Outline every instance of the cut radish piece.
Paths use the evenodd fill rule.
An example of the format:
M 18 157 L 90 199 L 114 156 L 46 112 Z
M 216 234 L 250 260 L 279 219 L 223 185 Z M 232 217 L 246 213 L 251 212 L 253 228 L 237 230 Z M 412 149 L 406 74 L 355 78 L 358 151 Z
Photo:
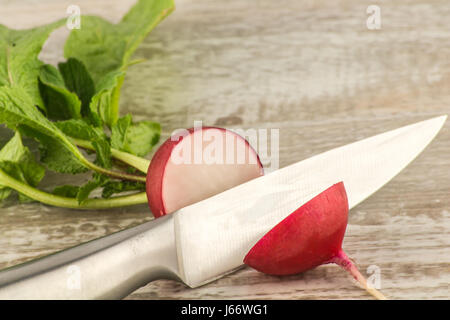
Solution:
M 261 272 L 273 275 L 287 275 L 296 274 L 313 268 L 323 264 L 332 263 L 337 264 L 347 271 L 371 294 L 378 299 L 386 299 L 383 295 L 375 289 L 370 287 L 367 282 L 341 248 L 347 224 L 348 214 L 348 200 L 344 185 L 341 181 L 318 195 L 295 211 L 279 223 L 253 246 L 244 259 L 244 263 Z
M 150 208 L 154 216 L 158 217 L 175 211 L 183 207 L 207 198 L 250 180 L 263 175 L 263 167 L 256 152 L 244 138 L 233 132 L 222 128 L 208 127 L 201 127 L 184 130 L 164 142 L 154 155 L 149 167 L 147 175 L 147 195 Z

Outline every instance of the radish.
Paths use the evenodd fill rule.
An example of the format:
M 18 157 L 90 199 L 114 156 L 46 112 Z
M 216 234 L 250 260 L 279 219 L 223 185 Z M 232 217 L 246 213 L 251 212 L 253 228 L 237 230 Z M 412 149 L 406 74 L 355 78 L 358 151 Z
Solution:
M 154 155 L 148 169 L 146 188 L 148 201 L 151 211 L 156 218 L 212 196 L 242 183 L 263 175 L 263 167 L 256 152 L 243 137 L 229 130 L 213 127 L 196 127 L 183 130 L 172 136 L 164 142 Z
M 343 181 L 327 189 L 289 215 L 266 234 L 254 245 L 244 258 L 244 263 L 261 272 L 273 275 L 287 275 L 296 274 L 313 268 L 323 264 L 334 263 L 346 270 L 371 294 L 378 299 L 386 299 L 381 293 L 368 285 L 366 280 L 342 249 L 342 243 L 348 221 L 348 200 Z

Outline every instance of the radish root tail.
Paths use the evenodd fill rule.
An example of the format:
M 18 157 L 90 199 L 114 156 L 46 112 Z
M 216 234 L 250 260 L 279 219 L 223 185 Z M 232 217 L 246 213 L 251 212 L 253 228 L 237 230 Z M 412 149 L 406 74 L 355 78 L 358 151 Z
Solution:
M 366 291 L 374 297 L 379 300 L 386 300 L 387 298 L 380 292 L 374 288 L 368 285 L 367 281 L 363 275 L 359 271 L 355 265 L 345 253 L 342 249 L 335 258 L 331 262 L 335 263 L 344 269 L 352 275 L 363 287 Z

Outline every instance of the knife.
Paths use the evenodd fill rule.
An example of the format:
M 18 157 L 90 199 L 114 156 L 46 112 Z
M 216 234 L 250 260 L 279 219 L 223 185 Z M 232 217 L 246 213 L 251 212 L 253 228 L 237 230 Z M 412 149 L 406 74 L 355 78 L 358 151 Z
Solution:
M 388 182 L 414 159 L 434 138 L 442 127 L 446 119 L 445 115 L 406 126 L 328 151 L 288 166 L 181 209 L 173 213 L 132 228 L 121 231 L 33 261 L 11 267 L 0 271 L 0 299 L 120 299 L 153 280 L 160 279 L 172 279 L 180 281 L 193 288 L 203 285 L 234 271 L 242 265 L 244 256 L 264 234 L 293 211 L 336 182 L 343 181 L 348 194 L 349 208 L 354 207 Z

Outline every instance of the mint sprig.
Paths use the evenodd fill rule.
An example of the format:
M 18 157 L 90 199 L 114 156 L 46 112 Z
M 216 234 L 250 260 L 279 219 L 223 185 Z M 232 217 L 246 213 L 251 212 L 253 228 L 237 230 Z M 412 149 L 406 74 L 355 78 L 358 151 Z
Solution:
M 32 199 L 52 205 L 73 208 L 108 208 L 146 202 L 145 187 L 145 176 L 138 172 L 146 173 L 149 163 L 145 157 L 160 140 L 160 124 L 150 121 L 134 122 L 130 114 L 121 117 L 119 107 L 121 87 L 126 77 L 127 68 L 133 64 L 131 57 L 138 46 L 151 30 L 174 9 L 173 0 L 139 0 L 117 25 L 98 17 L 90 16 L 81 16 L 81 29 L 72 30 L 64 47 L 65 61 L 56 66 L 45 64 L 38 59 L 42 46 L 52 31 L 65 23 L 63 19 L 47 25 L 27 30 L 14 30 L 0 24 L 0 123 L 14 131 L 15 135 L 0 151 L 0 201 L 9 197 L 15 189 L 21 200 Z M 83 185 L 55 186 L 52 194 L 38 189 L 39 183 L 47 170 L 73 174 L 92 172 L 92 178 Z M 30 137 L 39 143 L 39 154 L 33 154 L 22 143 L 22 136 Z M 104 199 L 90 198 L 91 192 L 101 188 Z M 129 195 L 112 197 L 111 195 L 125 192 L 137 192 Z M 95 161 L 89 154 L 95 151 Z
M 52 31 L 63 24 L 64 20 L 59 21 L 43 26 L 26 30 L 16 30 L 10 29 L 3 25 L 0 25 L 0 86 L 20 87 L 24 90 L 34 104 L 45 110 L 45 107 L 39 92 L 38 83 L 38 76 L 43 63 L 37 59 L 44 43 Z
M 23 145 L 21 136 L 19 132 L 16 132 L 12 139 L 0 150 L 0 169 L 7 173 L 16 179 L 33 187 L 37 186 L 44 176 L 45 168 L 40 164 L 36 160 L 28 148 Z M 13 190 L 6 186 L 2 185 L 0 180 L 0 200 L 4 200 L 10 196 Z M 24 200 L 24 196 L 20 194 L 19 199 Z
M 174 1 L 164 0 L 156 0 L 152 1 L 139 1 L 123 18 L 118 24 L 113 24 L 99 17 L 93 16 L 85 16 L 81 17 L 82 28 L 73 30 L 69 36 L 65 45 L 64 52 L 66 58 L 75 58 L 83 63 L 89 71 L 94 81 L 96 88 L 96 93 L 93 98 L 90 107 L 92 112 L 97 115 L 104 123 L 110 127 L 116 123 L 119 118 L 119 102 L 120 90 L 132 55 L 142 41 L 174 8 Z
M 81 102 L 77 95 L 67 89 L 60 71 L 51 65 L 43 65 L 40 70 L 39 77 L 39 87 L 41 96 L 45 106 L 46 106 L 46 114 L 48 119 L 55 120 L 81 119 Z

